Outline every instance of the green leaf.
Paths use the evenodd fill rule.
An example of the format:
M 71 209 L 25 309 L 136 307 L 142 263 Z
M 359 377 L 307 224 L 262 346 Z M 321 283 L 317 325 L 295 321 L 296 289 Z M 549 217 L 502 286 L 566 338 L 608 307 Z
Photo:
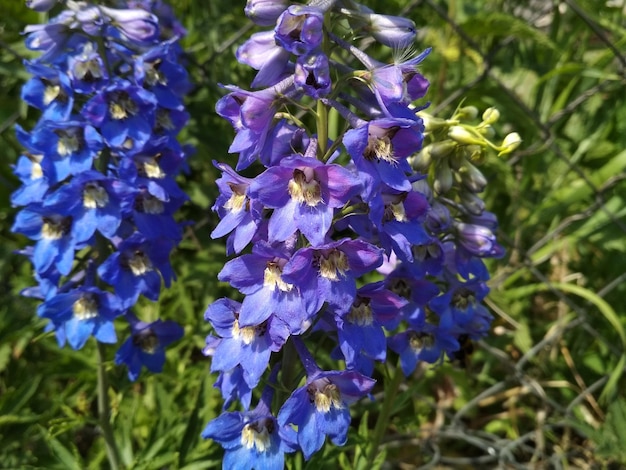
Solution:
M 204 405 L 204 381 L 200 381 L 200 387 L 197 393 L 195 403 L 188 421 L 179 450 L 178 466 L 182 466 L 190 449 L 193 445 L 197 444 L 201 429 L 201 423 L 199 417 L 200 410 Z
M 508 14 L 496 12 L 490 12 L 488 13 L 481 13 L 472 16 L 466 21 L 462 25 L 465 32 L 471 35 L 481 37 L 489 36 L 494 37 L 507 37 L 511 36 L 522 39 L 528 39 L 543 47 L 557 51 L 558 47 L 549 37 L 540 31 L 530 26 L 524 21 Z
M 78 457 L 74 455 L 72 451 L 63 446 L 59 440 L 53 437 L 45 436 L 45 441 L 54 455 L 62 466 L 62 468 L 69 470 L 81 470 L 83 466 Z

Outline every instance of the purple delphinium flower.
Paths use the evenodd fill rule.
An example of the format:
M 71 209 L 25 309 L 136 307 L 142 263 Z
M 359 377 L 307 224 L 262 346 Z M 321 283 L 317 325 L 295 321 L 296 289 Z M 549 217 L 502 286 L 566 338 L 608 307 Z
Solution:
M 208 307 L 205 313 L 205 320 L 209 321 L 219 336 L 221 341 L 216 341 L 212 338 L 207 338 L 207 343 L 211 342 L 213 359 L 211 363 L 211 371 L 229 371 L 239 364 L 244 372 L 244 378 L 251 388 L 256 386 L 269 363 L 271 353 L 279 351 L 289 336 L 289 329 L 286 323 L 273 315 L 259 325 L 242 327 L 238 320 L 241 303 L 229 299 L 223 298 L 217 300 Z
M 315 7 L 300 5 L 291 5 L 288 9 L 283 12 L 277 20 L 275 30 L 275 39 L 278 44 L 290 52 L 296 55 L 302 55 L 318 48 L 321 44 L 323 35 L 322 31 L 324 16 L 324 12 Z
M 258 200 L 266 206 L 274 209 L 269 222 L 269 241 L 285 241 L 299 229 L 314 246 L 323 244 L 333 221 L 334 209 L 341 207 L 359 190 L 360 184 L 354 175 L 339 165 L 330 164 L 326 165 L 316 159 L 297 156 L 282 159 L 280 165 L 272 167 L 254 179 L 249 188 L 250 197 Z
M 441 318 L 451 317 L 453 325 L 458 328 L 460 332 L 468 334 L 474 337 L 480 337 L 488 331 L 492 319 L 491 315 L 482 303 L 489 290 L 484 282 L 477 280 L 473 280 L 465 282 L 454 280 L 450 285 L 445 293 L 434 298 L 429 303 L 429 307 Z
M 331 83 L 328 57 L 320 51 L 312 51 L 312 52 L 298 57 L 296 64 L 294 82 L 296 86 L 303 89 L 304 93 L 313 98 L 318 99 L 329 94 L 331 87 Z
M 22 88 L 21 96 L 24 101 L 30 105 L 42 111 L 42 120 L 61 121 L 66 119 L 70 116 L 74 102 L 73 93 L 69 77 L 62 72 L 38 63 L 27 64 L 26 69 L 34 75 Z
M 274 31 L 266 31 L 253 34 L 246 42 L 237 49 L 236 55 L 238 62 L 249 66 L 258 71 L 257 75 L 251 84 L 252 87 L 268 87 L 276 84 L 287 76 L 288 72 L 293 68 L 293 64 L 289 63 L 290 52 L 276 44 Z
M 93 126 L 78 118 L 73 120 L 57 121 L 50 120 L 42 121 L 31 133 L 31 140 L 32 146 L 38 149 L 45 159 L 43 166 L 44 173 L 51 183 L 57 183 L 64 180 L 71 175 L 76 175 L 92 169 L 94 160 L 103 147 L 102 137 Z
M 293 84 L 293 77 L 288 77 L 282 82 L 270 88 L 253 92 L 249 92 L 233 86 L 225 87 L 232 92 L 217 101 L 216 112 L 230 122 L 237 133 L 235 138 L 229 149 L 229 153 L 240 153 L 236 170 L 240 171 L 250 166 L 263 148 L 267 136 L 270 131 L 275 112 L 280 101 L 279 94 L 285 93 Z
M 127 313 L 126 317 L 131 327 L 131 335 L 122 345 L 116 353 L 115 360 L 116 365 L 125 364 L 128 369 L 128 376 L 131 381 L 135 381 L 138 377 L 143 366 L 155 373 L 161 372 L 165 361 L 165 347 L 183 337 L 184 331 L 180 325 L 172 321 L 157 320 L 151 323 L 140 321 L 133 315 Z
M 244 409 L 248 410 L 250 406 L 252 395 L 252 390 L 244 378 L 244 372 L 241 366 L 237 366 L 228 371 L 220 372 L 215 382 L 214 387 L 220 389 L 223 400 L 224 398 L 223 410 L 229 408 L 234 401 L 238 400 L 241 405 Z M 207 356 L 212 356 L 214 351 L 213 344 L 207 341 L 207 345 L 203 350 L 203 354 Z
M 77 93 L 90 94 L 98 91 L 108 84 L 109 79 L 109 75 L 103 60 L 98 51 L 97 46 L 92 42 L 86 42 L 82 47 L 82 52 L 78 55 L 69 57 L 68 62 L 69 74 L 73 88 Z
M 261 324 L 273 314 L 288 324 L 292 334 L 296 334 L 307 328 L 306 321 L 317 312 L 308 309 L 302 296 L 299 286 L 285 282 L 282 277 L 282 271 L 291 256 L 283 249 L 279 249 L 259 244 L 253 248 L 253 253 L 243 255 L 227 262 L 222 270 L 218 275 L 219 280 L 228 282 L 235 288 L 246 295 L 242 303 L 238 318 L 240 326 L 253 326 Z
M 273 393 L 272 383 L 266 387 L 258 404 L 253 410 L 244 412 L 226 412 L 208 423 L 201 435 L 206 439 L 212 439 L 220 444 L 225 450 L 224 458 L 222 463 L 223 469 L 236 470 L 250 470 L 255 469 L 280 470 L 284 468 L 284 454 L 294 452 L 297 448 L 295 431 L 289 426 L 285 425 L 280 426 L 270 410 Z
M 364 188 L 363 196 L 366 201 L 370 201 L 379 190 L 380 183 L 383 182 L 388 186 L 399 191 L 408 191 L 412 188 L 407 176 L 412 171 L 406 161 L 406 157 L 420 149 L 423 137 L 421 131 L 423 127 L 420 120 L 416 120 L 401 118 L 383 118 L 363 123 L 358 127 L 346 132 L 343 141 L 347 151 L 352 158 L 363 182 Z
M 328 302 L 337 312 L 342 313 L 349 309 L 356 297 L 356 279 L 378 267 L 382 262 L 382 249 L 361 240 L 352 240 L 347 238 L 316 247 L 306 247 L 295 252 L 282 271 L 282 277 L 286 282 L 299 287 L 306 304 L 312 312 L 317 312 L 324 302 Z
M 335 315 L 335 321 L 337 325 L 338 341 L 347 366 L 367 375 L 371 374 L 372 361 L 367 361 L 368 369 L 362 369 L 363 363 L 359 363 L 358 356 L 364 354 L 371 359 L 385 362 L 386 356 L 387 342 L 383 327 L 392 330 L 396 328 L 401 319 L 401 313 L 408 303 L 406 300 L 386 289 L 382 281 L 366 285 L 358 289 L 356 297 L 351 307 L 345 314 Z
M 241 252 L 254 236 L 262 216 L 263 205 L 257 199 L 251 199 L 248 194 L 250 185 L 254 180 L 240 176 L 226 164 L 214 162 L 215 166 L 223 171 L 222 177 L 215 180 L 220 192 L 212 208 L 222 219 L 211 234 L 211 238 L 219 238 L 231 232 L 232 246 L 235 253 Z
M 370 203 L 369 218 L 377 229 L 380 244 L 385 250 L 388 255 L 393 251 L 402 261 L 413 262 L 412 246 L 427 242 L 430 238 L 423 226 L 424 218 L 429 208 L 429 204 L 424 196 L 417 191 L 399 192 L 381 185 L 380 191 Z
M 67 216 L 35 204 L 31 204 L 18 213 L 11 230 L 25 235 L 36 242 L 32 259 L 36 271 L 42 273 L 47 270 L 54 265 L 62 275 L 68 275 L 71 270 L 74 258 L 74 251 L 77 246 L 77 241 L 72 234 L 73 221 L 71 216 Z
M 335 445 L 344 445 L 347 439 L 347 433 L 350 422 L 350 415 L 348 406 L 369 393 L 374 385 L 375 381 L 355 371 L 323 371 L 318 368 L 310 354 L 301 341 L 294 341 L 296 347 L 307 372 L 307 379 L 305 385 L 295 390 L 283 405 L 278 414 L 278 425 L 283 426 L 291 424 L 298 427 L 297 436 L 297 441 L 307 461 L 323 444 L 327 435 Z
M 444 352 L 459 350 L 459 345 L 453 331 L 449 328 L 443 328 L 428 324 L 425 324 L 422 329 L 417 331 L 410 329 L 389 338 L 388 343 L 390 349 L 397 353 L 400 357 L 401 368 L 405 376 L 412 374 L 419 362 L 422 361 L 432 364 L 440 360 Z

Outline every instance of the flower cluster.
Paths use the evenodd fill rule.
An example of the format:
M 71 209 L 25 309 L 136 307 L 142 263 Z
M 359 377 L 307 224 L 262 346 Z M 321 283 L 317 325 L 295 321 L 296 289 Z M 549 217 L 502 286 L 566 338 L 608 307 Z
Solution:
M 237 399 L 245 412 L 226 412 L 208 424 L 202 436 L 218 441 L 226 449 L 225 468 L 283 468 L 284 453 L 300 450 L 308 460 L 328 439 L 337 446 L 345 444 L 350 420 L 349 405 L 372 391 L 374 366 L 387 360 L 390 350 L 398 356 L 403 373 L 409 377 L 419 362 L 436 363 L 455 354 L 466 339 L 478 339 L 487 333 L 492 317 L 481 302 L 486 295 L 488 274 L 482 259 L 504 254 L 494 237 L 496 221 L 477 194 L 485 189 L 486 180 L 474 164 L 485 149 L 485 133 L 494 120 L 488 116 L 477 131 L 455 116 L 436 132 L 431 128 L 436 119 L 423 114 L 415 102 L 424 97 L 429 84 L 418 68 L 431 50 L 387 64 L 375 60 L 358 47 L 371 39 L 395 49 L 410 48 L 416 37 L 415 25 L 409 19 L 378 14 L 352 0 L 311 1 L 306 5 L 277 0 L 248 0 L 245 10 L 252 22 L 273 29 L 255 33 L 237 50 L 237 60 L 257 70 L 252 92 L 232 85 L 216 106 L 218 114 L 231 122 L 236 134 L 229 151 L 239 155 L 235 169 L 224 163 L 215 163 L 223 173 L 217 182 L 220 194 L 213 208 L 221 219 L 211 236 L 227 236 L 227 253 L 233 256 L 217 276 L 242 294 L 239 300 L 221 297 L 209 306 L 204 314 L 216 333 L 208 336 L 204 353 L 212 357 L 211 371 L 219 373 L 217 383 L 228 408 Z M 267 397 L 251 412 L 252 390 L 269 381 L 268 386 L 291 392 L 273 414 Z M 325 370 L 319 363 L 331 356 L 346 365 L 338 370 Z M 307 378 L 294 373 L 293 350 L 297 352 Z M 263 379 L 281 355 L 281 372 Z M 476 137 L 471 142 L 459 139 L 457 127 Z M 316 359 L 308 349 L 315 340 Z M 498 150 L 512 151 L 511 141 Z M 426 134 L 433 142 L 422 149 Z
M 29 132 L 17 126 L 17 137 L 25 149 L 13 170 L 23 184 L 12 196 L 12 204 L 22 207 L 11 230 L 31 238 L 34 244 L 23 251 L 33 264 L 38 286 L 26 290 L 23 294 L 43 299 L 37 314 L 49 320 L 48 329 L 55 332 L 60 347 L 67 342 L 73 349 L 81 349 L 91 335 L 102 343 L 117 343 L 114 320 L 122 317 L 130 323 L 131 335 L 118 351 L 115 362 L 127 364 L 131 381 L 136 379 L 143 365 L 156 372 L 163 368 L 165 346 L 183 335 L 182 327 L 171 321 L 147 323 L 138 320 L 130 311 L 141 295 L 156 301 L 163 283 L 168 287 L 174 276 L 169 261 L 170 252 L 182 239 L 182 230 L 173 213 L 188 199 L 175 181 L 190 150 L 179 145 L 177 135 L 188 119 L 182 99 L 191 86 L 182 64 L 179 40 L 185 31 L 162 0 L 131 0 L 112 2 L 116 8 L 83 1 L 29 0 L 28 5 L 38 11 L 63 10 L 45 24 L 26 27 L 26 47 L 42 54 L 25 65 L 33 77 L 23 86 L 22 99 L 40 112 L 39 120 Z

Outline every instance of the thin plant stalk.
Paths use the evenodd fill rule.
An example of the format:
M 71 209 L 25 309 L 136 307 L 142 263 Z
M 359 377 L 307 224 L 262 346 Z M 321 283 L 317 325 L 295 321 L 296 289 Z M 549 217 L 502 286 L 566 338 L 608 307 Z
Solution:
M 105 442 L 108 461 L 112 470 L 119 470 L 121 467 L 119 450 L 116 443 L 112 427 L 110 423 L 110 406 L 108 396 L 108 382 L 104 365 L 105 359 L 104 347 L 101 342 L 97 342 L 98 360 L 97 389 L 98 401 L 98 419 Z

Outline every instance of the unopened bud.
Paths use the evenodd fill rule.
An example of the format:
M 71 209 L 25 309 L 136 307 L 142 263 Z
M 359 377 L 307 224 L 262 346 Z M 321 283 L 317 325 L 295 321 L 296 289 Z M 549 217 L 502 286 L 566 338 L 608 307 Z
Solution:
M 470 191 L 475 193 L 479 193 L 483 191 L 487 185 L 487 181 L 483 174 L 476 167 L 470 163 L 466 161 L 465 164 L 459 173 L 462 182 L 465 187 Z
M 517 149 L 522 142 L 521 137 L 516 131 L 505 136 L 501 146 L 501 150 L 498 154 L 498 156 L 502 156 L 510 153 Z
M 452 126 L 449 130 L 448 137 L 462 144 L 473 144 L 480 145 L 484 142 L 466 129 L 460 126 Z
M 495 135 L 495 131 L 491 125 L 487 125 L 478 128 L 479 132 L 488 140 L 494 139 Z
M 437 160 L 444 158 L 450 155 L 457 147 L 457 143 L 453 141 L 449 140 L 444 141 L 436 142 L 428 146 L 431 148 L 430 152 L 433 158 Z
M 451 188 L 453 184 L 453 175 L 451 170 L 449 166 L 446 161 L 439 161 L 439 163 L 435 168 L 435 177 L 433 183 L 433 188 L 436 194 L 441 195 L 447 193 Z
M 484 159 L 485 153 L 484 148 L 478 145 L 469 145 L 464 147 L 464 151 L 465 149 L 464 155 L 466 159 L 472 162 L 478 163 L 482 163 Z
M 456 115 L 459 119 L 470 120 L 476 119 L 478 115 L 478 109 L 474 106 L 466 106 L 461 108 L 457 111 Z
M 483 122 L 483 124 L 488 125 L 490 125 L 498 121 L 499 117 L 500 117 L 500 113 L 496 108 L 492 107 L 491 107 L 484 111 L 484 112 L 482 116 Z
M 423 112 L 419 112 L 417 115 L 422 119 L 425 128 L 425 132 L 430 132 L 444 128 L 449 126 L 448 122 L 444 119 L 438 118 Z
M 483 226 L 488 228 L 492 231 L 494 231 L 498 228 L 498 224 L 497 217 L 492 213 L 485 210 L 482 214 L 476 215 L 470 214 L 467 219 L 472 224 Z
M 458 223 L 455 227 L 457 231 L 458 240 L 461 246 L 474 255 L 481 257 L 485 256 L 498 257 L 504 254 L 502 247 L 497 244 L 495 236 L 491 230 L 482 226 L 462 223 Z
M 143 9 L 116 9 L 103 6 L 99 6 L 98 9 L 111 19 L 123 34 L 133 40 L 142 42 L 146 42 L 154 39 L 159 33 L 157 16 Z
M 428 145 L 422 149 L 422 150 L 406 159 L 413 169 L 414 170 L 422 173 L 426 173 L 432 161 L 431 155 L 431 151 L 432 145 Z
M 425 224 L 429 230 L 436 234 L 438 233 L 447 231 L 451 224 L 451 218 L 450 213 L 446 206 L 436 200 L 435 200 L 427 214 Z
M 398 48 L 403 48 L 407 47 L 413 43 L 416 37 L 417 30 L 414 22 L 407 18 L 395 16 L 376 14 L 367 14 L 366 17 L 369 31 L 378 42 L 389 47 Z
M 461 191 L 460 196 L 461 202 L 464 208 L 471 214 L 475 216 L 480 216 L 485 209 L 485 204 L 483 200 L 475 194 L 471 192 L 465 191 Z
M 57 1 L 58 0 L 26 0 L 26 6 L 29 8 L 39 12 L 44 12 L 48 11 L 53 8 Z
M 277 18 L 288 8 L 288 2 L 285 0 L 248 0 L 244 9 L 246 16 L 256 24 L 262 26 L 270 26 L 275 25 Z

